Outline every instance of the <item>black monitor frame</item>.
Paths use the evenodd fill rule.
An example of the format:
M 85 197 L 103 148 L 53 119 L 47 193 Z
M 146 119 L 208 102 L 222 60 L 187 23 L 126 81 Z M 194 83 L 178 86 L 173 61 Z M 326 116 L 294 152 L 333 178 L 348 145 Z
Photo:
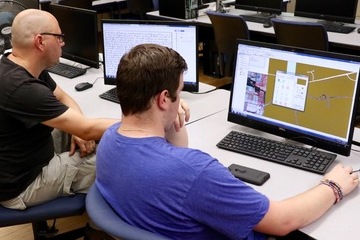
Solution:
M 265 87 L 266 91 L 262 95 L 264 98 L 262 102 L 263 106 L 263 110 L 256 108 L 258 112 L 252 113 L 242 107 L 247 107 L 244 94 L 238 95 L 244 91 L 250 94 L 253 86 L 263 92 L 262 85 L 254 85 L 249 79 L 249 73 L 257 70 L 250 68 L 246 71 L 240 68 L 246 66 L 246 62 L 239 62 L 238 69 L 234 69 L 234 76 L 228 112 L 228 121 L 272 134 L 346 156 L 350 156 L 353 134 L 356 120 L 359 98 L 360 80 L 359 82 L 360 57 L 352 55 L 348 55 L 331 52 L 327 52 L 298 48 L 287 46 L 247 40 L 238 40 L 239 44 L 254 46 L 258 50 L 246 49 L 247 53 L 263 51 L 267 58 L 272 61 L 272 65 L 268 65 L 268 75 L 272 72 L 288 74 L 284 70 L 283 57 L 285 53 L 281 53 L 281 58 L 273 56 L 270 51 L 275 50 L 283 50 L 291 56 L 284 59 L 289 59 L 290 69 L 294 70 L 294 62 L 299 62 L 299 73 L 297 68 L 295 69 L 294 76 L 301 76 L 296 79 L 303 85 L 303 80 L 301 80 L 302 72 L 306 70 L 305 66 L 312 69 L 311 73 L 308 73 L 310 83 L 313 75 L 327 79 L 326 74 L 321 76 L 321 71 L 313 72 L 316 68 L 311 68 L 312 65 L 320 67 L 319 70 L 331 64 L 331 70 L 335 74 L 342 72 L 349 72 L 349 76 L 342 77 L 351 83 L 353 78 L 355 86 L 345 85 L 346 82 L 342 83 L 343 88 L 348 86 L 348 92 L 338 92 L 337 88 L 326 90 L 323 88 L 308 89 L 304 104 L 304 110 L 296 110 L 276 104 L 275 91 L 275 80 L 282 82 L 281 77 L 267 80 Z M 333 127 L 341 127 L 337 121 L 340 116 L 334 117 L 324 117 L 321 113 L 328 114 L 327 109 L 328 101 L 338 101 L 330 104 L 345 104 L 342 110 L 341 117 L 346 122 L 342 127 L 341 133 L 337 132 L 335 135 Z M 308 122 L 309 120 L 306 116 L 301 114 L 311 110 L 312 118 L 320 122 L 314 126 Z M 237 50 L 236 61 L 240 61 L 239 57 L 247 59 L 244 54 Z M 342 70 L 341 65 L 346 62 L 354 64 L 351 68 L 347 65 L 346 70 Z M 320 62 L 314 58 L 313 63 L 304 60 L 312 59 L 312 56 L 320 56 Z M 324 110 L 318 109 L 316 105 L 310 105 L 310 101 L 317 104 L 321 103 Z M 330 116 L 338 115 L 340 109 L 333 109 Z M 282 119 L 288 119 L 290 116 L 291 122 L 287 123 Z M 297 115 L 293 120 L 289 114 Z M 261 64 L 260 58 L 254 63 Z M 328 126 L 332 126 L 325 130 L 322 126 Z M 323 62 L 329 60 L 329 64 Z M 343 102 L 346 99 L 351 102 Z M 252 88 L 248 89 L 249 83 Z M 314 84 L 319 84 L 316 80 Z M 256 105 L 252 106 L 248 106 L 255 108 Z M 278 64 L 279 68 L 275 68 Z M 270 107 L 271 109 L 265 110 Z
M 99 68 L 99 56 L 97 12 L 92 10 L 57 4 L 50 4 L 50 12 L 55 16 L 59 23 L 61 29 L 65 36 L 65 44 L 62 48 L 62 58 L 64 58 L 94 68 Z
M 235 3 L 235 7 L 236 9 L 240 9 L 254 11 L 264 13 L 281 15 L 283 8 L 283 0 L 236 0 Z
M 106 30 L 104 30 L 104 26 L 106 25 L 110 26 L 112 24 L 116 25 L 117 24 L 139 25 L 152 26 L 150 25 L 161 26 L 188 27 L 195 27 L 195 45 L 192 53 L 194 58 L 189 62 L 187 56 L 183 56 L 188 66 L 188 70 L 184 77 L 184 84 L 183 91 L 194 92 L 199 92 L 198 60 L 198 32 L 197 23 L 193 22 L 171 21 L 145 20 L 114 19 L 104 19 L 101 21 L 103 40 L 102 39 L 103 47 L 103 53 L 104 75 L 104 84 L 109 85 L 116 85 L 116 80 L 115 63 L 117 68 L 121 57 L 123 53 L 120 51 L 119 47 L 113 46 L 106 46 L 107 42 L 105 38 Z M 188 80 L 186 74 L 191 72 L 194 79 Z M 115 48 L 117 52 L 109 51 L 111 52 L 106 53 L 108 48 L 114 49 Z M 109 63 L 108 58 L 112 60 L 111 65 L 114 67 L 111 67 Z M 139 34 L 143 35 L 143 31 Z M 114 70 L 109 71 L 108 68 Z M 126 49 L 125 51 L 131 50 L 130 49 Z M 180 54 L 183 54 L 176 49 Z M 114 56 L 109 56 L 109 53 Z
M 35 9 L 39 9 L 40 0 L 14 0 L 14 1 L 19 3 L 25 7 L 27 9 L 31 9 L 29 8 Z
M 296 16 L 312 18 L 317 19 L 321 19 L 327 21 L 341 22 L 348 23 L 354 23 L 355 21 L 357 8 L 358 0 L 296 0 L 294 15 Z

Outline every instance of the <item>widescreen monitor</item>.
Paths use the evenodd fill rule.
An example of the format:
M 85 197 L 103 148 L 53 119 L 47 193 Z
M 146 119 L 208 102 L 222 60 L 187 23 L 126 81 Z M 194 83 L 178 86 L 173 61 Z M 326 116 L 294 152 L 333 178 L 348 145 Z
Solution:
M 346 156 L 350 154 L 359 96 L 359 79 L 360 57 L 356 56 L 311 50 L 245 40 L 239 40 L 236 59 L 228 116 L 228 121 L 243 125 L 266 132 Z
M 276 14 L 278 15 L 282 13 L 283 4 L 283 0 L 236 0 L 235 3 L 235 8 L 238 9 L 249 10 L 254 11 L 265 14 Z
M 324 20 L 328 21 L 332 21 L 348 23 L 353 23 L 355 22 L 357 7 L 358 0 L 296 0 L 295 7 L 294 15 L 297 16 L 312 18 Z
M 189 69 L 184 74 L 184 91 L 197 92 L 199 88 L 198 71 L 198 39 L 197 26 L 195 22 L 168 21 L 134 20 L 113 19 L 111 20 L 102 20 L 103 48 L 104 74 L 104 83 L 110 85 L 116 85 L 116 75 L 119 62 L 122 56 L 134 46 L 145 43 L 153 43 L 169 47 L 177 51 L 186 61 Z
M 99 68 L 98 34 L 97 13 L 96 11 L 57 4 L 51 4 L 50 11 L 56 18 L 58 21 L 61 29 L 65 36 L 65 44 L 62 48 L 62 57 L 64 58 L 90 67 Z

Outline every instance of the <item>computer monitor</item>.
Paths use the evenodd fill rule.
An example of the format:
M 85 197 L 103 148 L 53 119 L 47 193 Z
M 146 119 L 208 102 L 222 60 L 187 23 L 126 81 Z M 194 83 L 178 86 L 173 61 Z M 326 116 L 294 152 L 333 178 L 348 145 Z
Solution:
M 51 4 L 50 11 L 58 21 L 61 29 L 65 36 L 65 44 L 62 48 L 62 57 L 66 59 L 71 60 L 77 63 L 83 64 L 90 67 L 99 68 L 99 57 L 97 13 L 96 11 L 57 4 Z
M 263 14 L 276 15 L 274 14 L 280 15 L 282 12 L 283 4 L 283 0 L 236 0 L 235 3 L 235 8 L 238 9 L 249 10 L 258 12 Z
M 245 40 L 239 40 L 237 51 L 232 89 L 228 114 L 228 121 L 256 129 L 346 156 L 350 154 L 359 94 L 359 80 L 360 58 L 357 56 L 311 50 Z
M 39 0 L 14 0 L 14 1 L 19 3 L 21 4 L 27 9 L 33 8 L 34 9 L 39 9 Z
M 184 91 L 197 92 L 199 88 L 198 71 L 198 39 L 197 26 L 195 22 L 167 21 L 143 20 L 105 19 L 102 22 L 103 46 L 104 78 L 104 83 L 110 85 L 116 85 L 116 75 L 119 62 L 122 56 L 133 47 L 139 44 L 148 43 L 154 43 L 169 47 L 177 51 L 186 61 L 189 69 L 184 74 Z
M 294 15 L 297 16 L 320 19 L 328 21 L 332 21 L 348 23 L 353 23 L 355 22 L 357 7 L 358 0 L 296 0 Z

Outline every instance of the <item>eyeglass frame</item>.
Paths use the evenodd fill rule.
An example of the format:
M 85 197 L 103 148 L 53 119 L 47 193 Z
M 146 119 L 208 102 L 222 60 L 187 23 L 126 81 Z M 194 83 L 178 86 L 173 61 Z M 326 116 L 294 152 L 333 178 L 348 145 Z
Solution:
M 59 43 L 63 43 L 64 42 L 65 34 L 61 33 L 63 34 L 58 34 L 54 33 L 44 32 L 45 33 L 40 33 L 40 35 L 47 35 L 54 36 L 58 39 Z

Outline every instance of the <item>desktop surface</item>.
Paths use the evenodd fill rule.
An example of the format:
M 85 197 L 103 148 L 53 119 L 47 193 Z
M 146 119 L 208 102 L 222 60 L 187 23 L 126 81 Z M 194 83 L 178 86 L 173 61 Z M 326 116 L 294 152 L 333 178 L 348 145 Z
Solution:
M 328 32 L 329 43 L 330 45 L 330 49 L 333 49 L 337 52 L 343 52 L 351 54 L 360 55 L 360 35 L 357 31 L 353 31 L 348 34 L 344 34 L 333 32 Z M 198 23 L 202 27 L 212 27 L 211 22 L 209 18 L 206 14 L 207 9 L 202 9 L 199 13 L 198 18 L 194 19 L 187 19 L 187 20 L 176 18 L 169 17 L 160 15 L 159 11 L 155 11 L 147 13 L 148 17 L 158 19 L 170 19 L 184 21 L 194 21 Z M 259 38 L 264 38 L 266 42 L 271 39 L 275 43 L 275 35 L 273 27 L 264 28 L 263 24 L 259 23 L 251 22 L 247 22 L 250 32 L 255 35 Z M 317 19 L 301 17 L 294 16 L 294 13 L 284 12 L 280 15 L 283 20 L 298 21 L 317 22 Z M 237 9 L 235 9 L 232 5 L 227 13 L 228 14 L 237 15 L 254 13 L 256 12 Z M 360 27 L 360 21 L 356 21 L 355 24 L 346 24 L 347 26 Z
M 271 177 L 263 186 L 250 185 L 273 200 L 281 200 L 287 198 L 305 191 L 319 183 L 323 176 L 313 173 L 293 168 L 245 155 L 221 149 L 216 146 L 217 142 L 221 140 L 224 136 L 232 130 L 281 141 L 284 139 L 261 131 L 227 122 L 227 111 L 225 110 L 187 126 L 189 138 L 189 147 L 199 149 L 211 155 L 219 160 L 226 168 L 232 164 L 237 164 L 270 173 Z M 360 205 L 358 204 L 360 200 L 359 190 L 355 190 L 332 208 L 324 217 L 312 224 L 299 230 L 319 240 L 357 239 L 360 233 L 360 228 L 356 227 L 358 216 L 354 213 L 360 211 Z M 338 156 L 330 168 L 339 163 L 352 166 L 355 169 L 360 168 L 360 152 L 352 151 L 350 157 Z M 355 137 L 360 139 L 360 131 L 357 131 Z

